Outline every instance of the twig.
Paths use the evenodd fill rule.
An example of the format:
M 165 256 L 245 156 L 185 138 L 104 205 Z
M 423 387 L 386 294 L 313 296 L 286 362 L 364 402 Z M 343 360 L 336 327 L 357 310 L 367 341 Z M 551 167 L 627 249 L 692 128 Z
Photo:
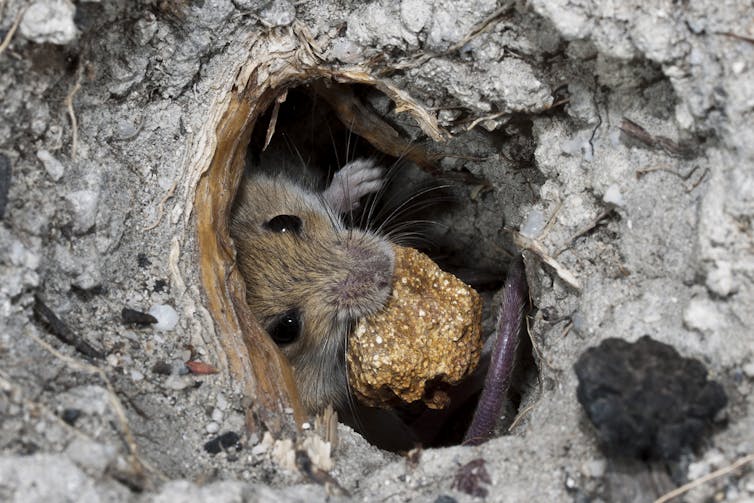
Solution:
M 611 207 L 601 213 L 594 219 L 586 225 L 569 239 L 566 244 L 561 247 L 553 256 L 557 257 L 569 248 L 570 248 L 575 241 L 592 230 L 603 220 L 614 212 L 614 208 Z
M 164 215 L 164 208 L 165 204 L 169 199 L 173 197 L 177 186 L 177 178 L 173 183 L 171 187 L 165 195 L 161 200 L 158 205 L 158 215 L 155 221 L 151 224 L 143 228 L 144 231 L 148 231 L 153 229 L 157 227 L 161 221 Z
M 103 358 L 103 353 L 94 348 L 85 340 L 79 337 L 42 301 L 40 297 L 36 296 L 33 310 L 37 318 L 48 326 L 50 332 L 62 342 L 74 348 L 82 354 L 90 358 Z
M 275 99 L 275 101 L 271 117 L 266 134 L 264 146 L 263 145 L 262 151 L 266 150 L 274 134 L 278 117 L 280 106 L 287 98 L 287 90 Z
M 13 37 L 28 7 L 26 6 L 21 9 L 17 14 L 15 19 L 9 30 L 3 40 L 0 44 L 0 56 L 5 51 L 10 44 Z
M 391 66 L 391 70 L 399 70 L 417 67 L 438 56 L 447 56 L 461 49 L 472 40 L 487 31 L 495 25 L 498 20 L 502 17 L 514 6 L 514 2 L 508 2 L 497 9 L 486 18 L 472 28 L 470 32 L 462 39 L 448 48 L 448 49 L 437 54 L 424 52 L 407 60 L 400 61 Z
M 715 34 L 720 35 L 731 37 L 741 41 L 747 42 L 753 44 L 754 44 L 754 38 L 742 35 L 737 34 L 732 32 L 715 32 Z
M 664 503 L 685 493 L 692 489 L 732 472 L 745 465 L 754 462 L 754 454 L 750 454 L 739 459 L 733 463 L 687 483 L 671 491 L 656 499 L 654 503 Z
M 72 128 L 72 138 L 71 159 L 75 161 L 78 142 L 78 129 L 77 120 L 73 104 L 73 100 L 77 92 L 80 90 L 81 86 L 84 64 L 79 64 L 76 75 L 76 81 L 66 97 L 64 103 L 67 109 Z
M 559 196 L 558 199 L 558 203 L 554 211 L 548 220 L 548 221 L 544 228 L 537 238 L 540 239 L 544 238 L 551 230 L 556 220 L 556 217 L 563 206 L 564 202 Z
M 619 128 L 624 135 L 641 143 L 650 148 L 662 150 L 667 154 L 676 157 L 687 159 L 694 157 L 695 153 L 691 145 L 687 143 L 682 144 L 674 141 L 664 136 L 650 134 L 646 129 L 627 118 L 623 117 Z
M 460 49 L 473 39 L 487 31 L 514 6 L 514 2 L 507 2 L 497 9 L 486 18 L 472 28 L 472 30 L 460 41 L 449 48 L 448 52 L 453 52 Z
M 108 397 L 117 419 L 120 424 L 120 428 L 129 453 L 130 463 L 135 475 L 141 477 L 145 468 L 165 479 L 168 478 L 158 470 L 139 458 L 137 446 L 132 432 L 128 423 L 124 408 L 117 396 L 111 382 L 103 370 L 95 366 L 81 362 L 61 353 L 49 344 L 30 331 L 25 333 L 36 343 L 52 355 L 75 370 L 98 375 L 105 384 L 108 392 Z
M 487 120 L 493 120 L 498 118 L 506 114 L 508 112 L 498 112 L 493 114 L 481 117 L 476 118 L 471 124 L 466 127 L 466 131 L 470 131 L 480 123 Z
M 540 243 L 536 240 L 527 237 L 515 231 L 511 231 L 513 236 L 514 242 L 520 249 L 529 250 L 540 258 L 543 262 L 551 267 L 562 280 L 575 289 L 580 290 L 581 286 L 576 276 L 572 273 L 546 252 Z

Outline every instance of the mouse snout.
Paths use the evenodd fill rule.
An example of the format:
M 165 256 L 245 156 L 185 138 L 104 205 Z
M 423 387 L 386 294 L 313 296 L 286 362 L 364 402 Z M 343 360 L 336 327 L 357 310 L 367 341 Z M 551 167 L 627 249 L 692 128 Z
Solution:
M 354 319 L 377 311 L 382 308 L 390 295 L 394 264 L 394 254 L 390 244 L 368 235 L 354 235 L 344 242 L 340 251 L 343 256 L 345 269 L 342 276 L 332 285 L 332 294 L 339 308 L 344 309 L 350 319 Z

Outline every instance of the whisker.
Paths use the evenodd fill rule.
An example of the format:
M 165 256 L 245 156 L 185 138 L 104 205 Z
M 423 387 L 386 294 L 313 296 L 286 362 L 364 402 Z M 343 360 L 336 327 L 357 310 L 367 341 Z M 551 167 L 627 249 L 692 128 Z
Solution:
M 449 188 L 451 185 L 438 185 L 440 186 L 435 186 L 424 189 L 412 195 L 391 211 L 391 212 L 384 220 L 376 230 L 377 233 L 381 233 L 384 228 L 397 216 L 404 214 L 411 209 L 408 205 L 415 201 L 419 198 L 433 192 Z

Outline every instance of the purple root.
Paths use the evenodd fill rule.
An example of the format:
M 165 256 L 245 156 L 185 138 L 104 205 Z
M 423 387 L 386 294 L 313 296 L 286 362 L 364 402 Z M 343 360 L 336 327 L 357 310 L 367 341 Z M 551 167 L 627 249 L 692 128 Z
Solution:
M 464 445 L 479 445 L 490 439 L 500 415 L 511 379 L 516 351 L 519 341 L 525 310 L 528 300 L 528 288 L 526 280 L 523 259 L 519 256 L 511 264 L 504 288 L 503 299 L 499 310 L 496 330 L 497 338 L 490 356 L 490 365 L 476 410 L 463 442 Z

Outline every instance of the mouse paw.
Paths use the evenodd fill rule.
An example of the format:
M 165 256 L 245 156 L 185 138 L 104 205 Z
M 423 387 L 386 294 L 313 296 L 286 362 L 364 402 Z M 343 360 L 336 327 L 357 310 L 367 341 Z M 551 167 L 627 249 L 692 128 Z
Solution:
M 345 165 L 335 174 L 329 187 L 322 193 L 329 206 L 339 213 L 346 213 L 356 210 L 360 206 L 359 199 L 364 196 L 378 191 L 383 185 L 384 169 L 375 166 L 374 160 L 368 159 L 358 159 Z

